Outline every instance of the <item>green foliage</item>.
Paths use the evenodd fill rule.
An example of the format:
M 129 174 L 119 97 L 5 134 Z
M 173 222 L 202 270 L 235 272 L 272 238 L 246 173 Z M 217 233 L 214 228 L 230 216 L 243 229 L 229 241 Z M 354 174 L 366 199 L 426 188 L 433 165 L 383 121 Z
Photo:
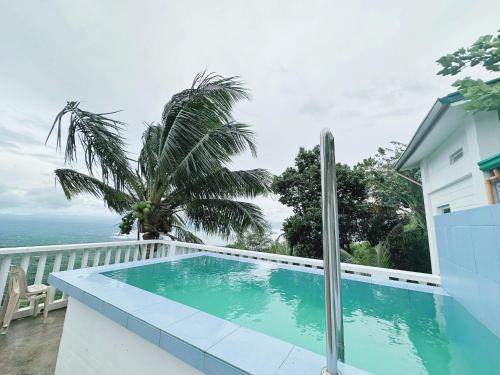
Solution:
M 248 230 L 244 232 L 238 234 L 236 242 L 227 246 L 227 247 L 254 251 L 261 251 L 268 247 L 272 244 L 272 230 L 270 224 L 267 222 L 263 228 L 253 229 Z
M 366 171 L 367 181 L 369 188 L 369 195 L 374 205 L 379 211 L 376 215 L 372 216 L 373 228 L 381 228 L 376 221 L 381 219 L 386 225 L 383 226 L 383 236 L 380 236 L 377 241 L 367 238 L 370 242 L 375 243 L 385 241 L 386 237 L 390 230 L 398 224 L 412 222 L 416 223 L 418 227 L 425 231 L 426 227 L 425 211 L 422 191 L 420 169 L 409 170 L 399 173 L 395 171 L 394 166 L 397 162 L 407 146 L 398 142 L 391 142 L 390 146 L 385 148 L 380 147 L 374 156 L 364 160 L 358 166 Z M 384 221 L 383 219 L 388 213 L 392 214 L 389 220 Z
M 57 116 L 51 129 L 48 138 L 57 126 L 57 146 L 61 147 L 61 131 L 64 118 L 69 117 L 65 162 L 71 164 L 76 160 L 78 139 L 84 153 L 88 175 L 69 169 L 59 169 L 54 172 L 68 199 L 80 194 L 89 194 L 104 200 L 109 208 L 123 216 L 120 228 L 123 233 L 129 233 L 135 220 L 145 239 L 157 238 L 162 233 L 176 240 L 194 242 L 202 242 L 188 228 L 227 238 L 230 234 L 242 232 L 250 228 L 261 229 L 265 227 L 265 221 L 259 206 L 240 200 L 270 193 L 271 175 L 264 169 L 232 171 L 227 168 L 234 157 L 248 150 L 256 156 L 255 136 L 249 125 L 237 122 L 232 117 L 232 110 L 235 103 L 248 97 L 247 90 L 236 76 L 227 78 L 212 74 L 201 73 L 196 76 L 191 87 L 174 95 L 164 108 L 160 122 L 147 124 L 142 137 L 142 148 L 134 169 L 130 162 L 121 133 L 125 124 L 110 117 L 113 113 L 97 114 L 82 110 L 77 102 L 69 102 Z M 94 176 L 96 167 L 99 166 L 99 176 Z
M 136 219 L 133 212 L 130 212 L 122 217 L 122 221 L 119 225 L 120 230 L 120 234 L 129 234 L 131 231 L 133 227 L 134 223 Z
M 457 88 L 467 101 L 464 108 L 472 112 L 489 111 L 499 111 L 499 117 L 500 115 L 500 82 L 492 83 L 486 83 L 479 79 L 472 79 L 467 77 L 461 80 L 457 80 L 453 85 Z
M 455 75 L 470 67 L 481 66 L 488 71 L 495 72 L 500 72 L 500 34 L 495 35 L 485 35 L 480 38 L 468 48 L 461 48 L 454 52 L 441 57 L 437 61 L 443 68 L 437 73 L 444 76 L 449 75 Z M 453 84 L 464 97 L 467 101 L 465 109 L 473 112 L 484 111 L 496 111 L 500 114 L 500 82 L 496 82 L 486 83 L 479 79 L 466 78 L 458 80 Z
M 441 57 L 441 58 L 436 61 L 444 68 L 437 73 L 444 76 L 447 75 L 455 75 L 459 73 L 464 69 L 468 67 L 473 67 L 479 65 L 483 66 L 487 70 L 496 72 L 500 70 L 500 34 L 497 35 L 486 35 L 482 36 L 468 48 L 461 48 L 454 52 Z
M 263 252 L 271 253 L 275 254 L 284 255 L 291 255 L 290 250 L 290 249 L 287 243 L 283 242 L 281 242 L 273 241 L 271 245 L 263 250 Z
M 385 268 L 391 268 L 392 265 L 389 251 L 383 244 L 379 244 L 373 247 L 368 241 L 363 241 L 352 245 L 352 254 L 351 263 L 354 263 L 369 266 Z
M 227 245 L 226 247 L 231 248 L 279 254 L 286 255 L 290 255 L 289 246 L 285 243 L 281 243 L 272 239 L 272 229 L 270 224 L 266 223 L 264 227 L 260 229 L 250 229 L 242 233 L 238 234 L 236 242 Z
M 415 269 L 422 267 L 421 271 L 425 271 L 429 253 L 417 252 L 418 256 L 426 260 L 412 258 L 411 263 L 404 263 L 397 257 L 402 248 L 391 242 L 391 248 L 386 247 L 386 240 L 393 229 L 399 225 L 407 226 L 411 229 L 419 228 L 419 232 L 412 232 L 411 236 L 419 237 L 424 244 L 427 240 L 424 205 L 418 170 L 405 171 L 404 178 L 394 170 L 394 164 L 399 158 L 405 146 L 394 141 L 389 148 L 380 148 L 375 155 L 352 167 L 337 164 L 337 176 L 339 223 L 340 229 L 341 261 L 383 267 L 393 267 L 405 269 Z M 272 188 L 279 194 L 279 201 L 293 208 L 293 215 L 286 219 L 282 226 L 293 255 L 317 258 L 322 258 L 322 222 L 319 148 L 310 150 L 300 149 L 295 161 L 295 167 L 287 169 L 282 175 L 275 177 Z M 405 241 L 405 233 L 401 233 L 401 240 Z M 397 253 L 394 261 L 391 249 Z
M 321 199 L 320 160 L 319 145 L 310 150 L 300 149 L 295 161 L 295 168 L 287 168 L 282 175 L 275 177 L 272 187 L 280 196 L 278 201 L 293 208 L 294 215 L 286 219 L 283 225 L 285 236 L 290 245 L 294 255 L 318 258 L 322 258 L 322 237 L 321 233 L 322 223 Z M 358 236 L 363 230 L 367 218 L 370 214 L 364 173 L 362 169 L 352 168 L 344 164 L 337 164 L 338 198 L 339 206 L 340 236 L 341 247 L 348 248 L 350 243 L 362 239 Z
M 294 255 L 317 258 L 322 258 L 322 225 L 320 163 L 319 147 L 317 146 L 311 150 L 300 149 L 295 161 L 295 168 L 289 168 L 281 175 L 274 178 L 273 188 L 280 196 L 279 201 L 293 208 L 294 215 L 286 219 L 283 225 L 284 232 Z M 340 246 L 348 251 L 351 243 L 367 239 L 371 242 L 376 243 L 385 240 L 386 233 L 401 219 L 393 206 L 387 207 L 381 197 L 374 198 L 369 177 L 368 164 L 360 164 L 353 167 L 342 164 L 337 164 L 337 178 Z
M 394 268 L 418 272 L 422 272 L 431 273 L 431 267 L 428 242 L 426 232 L 420 228 L 412 228 L 412 225 L 406 226 L 400 225 L 395 228 L 388 236 L 386 244 L 391 256 L 391 260 Z

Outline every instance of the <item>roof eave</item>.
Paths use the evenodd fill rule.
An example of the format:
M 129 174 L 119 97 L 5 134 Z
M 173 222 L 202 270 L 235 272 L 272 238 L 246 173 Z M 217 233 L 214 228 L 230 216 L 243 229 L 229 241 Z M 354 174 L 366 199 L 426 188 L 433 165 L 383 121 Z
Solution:
M 452 101 L 446 102 L 441 99 L 437 99 L 413 136 L 405 150 L 395 165 L 396 172 L 405 168 L 405 164 L 432 130 L 438 121 L 449 106 Z

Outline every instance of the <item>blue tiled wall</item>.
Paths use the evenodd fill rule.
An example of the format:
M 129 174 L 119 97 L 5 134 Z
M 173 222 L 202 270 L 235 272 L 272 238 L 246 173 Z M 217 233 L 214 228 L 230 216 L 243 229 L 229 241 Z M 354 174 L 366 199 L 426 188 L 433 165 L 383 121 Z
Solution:
M 442 286 L 480 321 L 500 338 L 500 204 L 488 206 L 441 215 L 435 217 L 436 231 Z

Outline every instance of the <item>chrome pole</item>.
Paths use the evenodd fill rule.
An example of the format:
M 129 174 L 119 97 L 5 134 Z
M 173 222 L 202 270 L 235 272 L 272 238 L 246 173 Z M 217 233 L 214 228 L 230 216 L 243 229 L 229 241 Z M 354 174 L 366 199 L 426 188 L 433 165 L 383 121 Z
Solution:
M 326 323 L 327 365 L 322 374 L 339 375 L 338 361 L 344 362 L 344 344 L 342 314 L 340 279 L 340 253 L 337 194 L 335 154 L 333 134 L 327 129 L 323 129 L 321 133 L 320 146 L 321 166 L 323 241 L 325 297 Z

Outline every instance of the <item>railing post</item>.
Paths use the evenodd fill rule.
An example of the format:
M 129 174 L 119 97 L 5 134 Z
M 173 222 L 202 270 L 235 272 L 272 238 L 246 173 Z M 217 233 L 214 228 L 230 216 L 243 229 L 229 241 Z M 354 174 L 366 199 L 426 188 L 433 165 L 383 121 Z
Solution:
M 0 307 L 2 304 L 2 302 L 8 277 L 9 270 L 12 258 L 10 255 L 9 256 L 5 256 L 2 260 L 0 264 Z
M 105 256 L 104 265 L 109 265 L 111 257 L 111 251 L 112 251 L 110 247 L 106 248 L 105 252 Z
M 62 258 L 63 253 L 61 252 L 55 254 L 54 263 L 52 272 L 57 272 L 59 271 L 61 266 Z M 49 305 L 54 301 L 55 297 L 56 289 L 53 287 L 51 287 L 49 291 L 49 295 L 48 297 L 49 301 Z
M 320 145 L 321 159 L 322 212 L 323 228 L 323 244 L 326 324 L 327 358 L 327 367 L 323 370 L 323 374 L 339 375 L 338 361 L 344 361 L 344 346 L 340 278 L 340 253 L 337 196 L 334 138 L 328 129 L 324 129 L 321 133 Z
M 28 274 L 28 270 L 30 261 L 30 257 L 31 258 L 29 254 L 26 254 L 22 256 L 20 264 L 21 268 L 23 269 L 26 274 Z
M 100 258 L 101 249 L 100 248 L 96 248 L 94 253 L 93 262 L 93 267 L 95 267 L 99 266 Z
M 42 283 L 44 274 L 47 257 L 47 255 L 43 254 L 44 255 L 40 255 L 38 262 L 37 269 L 34 282 L 36 284 L 40 284 Z
M 168 256 L 175 256 L 177 251 L 177 248 L 176 243 L 171 242 L 169 245 L 168 254 Z
M 81 264 L 80 268 L 82 268 L 82 269 L 87 267 L 88 263 L 89 254 L 89 250 L 85 249 L 82 256 Z
M 119 246 L 118 245 L 115 249 L 115 261 L 114 263 L 116 264 L 121 263 L 121 247 Z
M 130 246 L 126 246 L 126 249 L 124 259 L 124 263 L 129 262 L 130 256 L 130 250 L 131 252 Z
M 69 271 L 74 269 L 75 262 L 76 258 L 76 251 L 72 251 L 69 256 L 68 261 L 67 270 Z M 63 293 L 62 299 L 67 299 L 68 297 L 66 293 Z

